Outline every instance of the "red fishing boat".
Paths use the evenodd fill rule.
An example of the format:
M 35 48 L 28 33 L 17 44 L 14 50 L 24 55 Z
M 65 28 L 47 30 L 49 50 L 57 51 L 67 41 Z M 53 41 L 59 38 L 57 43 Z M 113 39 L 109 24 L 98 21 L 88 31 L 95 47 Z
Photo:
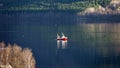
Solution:
M 61 40 L 66 41 L 69 39 L 62 33 L 62 37 L 60 37 L 57 33 L 57 40 Z

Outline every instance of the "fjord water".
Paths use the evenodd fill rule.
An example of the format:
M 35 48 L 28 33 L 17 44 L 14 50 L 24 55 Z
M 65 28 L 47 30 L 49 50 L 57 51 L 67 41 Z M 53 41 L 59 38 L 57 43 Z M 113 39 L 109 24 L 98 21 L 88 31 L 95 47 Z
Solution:
M 36 68 L 119 68 L 120 64 L 120 26 L 119 17 L 117 20 L 117 16 L 115 19 L 108 16 L 106 16 L 106 20 L 101 19 L 101 17 L 97 18 L 94 17 L 92 18 L 80 16 L 77 16 L 77 14 L 65 13 L 18 13 L 12 14 L 1 14 L 0 17 L 0 41 L 4 41 L 6 44 L 9 43 L 13 44 L 15 43 L 25 48 L 26 47 L 32 49 L 34 57 L 35 57 L 36 61 Z M 68 41 L 58 41 L 56 40 L 57 32 L 61 37 L 61 33 L 63 33 L 68 37 Z

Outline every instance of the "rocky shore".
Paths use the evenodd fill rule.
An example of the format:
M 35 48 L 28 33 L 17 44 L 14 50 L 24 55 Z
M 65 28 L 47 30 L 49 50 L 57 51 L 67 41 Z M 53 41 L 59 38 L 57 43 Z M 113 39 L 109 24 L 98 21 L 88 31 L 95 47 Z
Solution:
M 78 15 L 92 15 L 90 14 L 95 15 L 104 14 L 104 15 L 108 14 L 109 15 L 113 15 L 120 14 L 120 1 L 111 1 L 110 5 L 109 5 L 105 7 L 103 7 L 99 5 L 99 6 L 95 8 L 96 7 L 90 7 L 85 10 L 85 11 L 78 13 Z

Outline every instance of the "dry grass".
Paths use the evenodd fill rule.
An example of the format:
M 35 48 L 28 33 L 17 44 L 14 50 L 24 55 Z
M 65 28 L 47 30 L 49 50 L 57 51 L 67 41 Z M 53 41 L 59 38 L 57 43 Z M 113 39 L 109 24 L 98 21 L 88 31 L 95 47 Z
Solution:
M 16 44 L 13 45 L 9 44 L 6 46 L 2 41 L 0 44 L 0 65 L 8 65 L 8 64 L 12 66 L 12 68 L 35 68 L 35 60 L 32 53 L 31 49 L 26 48 L 24 49 L 23 49 L 19 46 Z

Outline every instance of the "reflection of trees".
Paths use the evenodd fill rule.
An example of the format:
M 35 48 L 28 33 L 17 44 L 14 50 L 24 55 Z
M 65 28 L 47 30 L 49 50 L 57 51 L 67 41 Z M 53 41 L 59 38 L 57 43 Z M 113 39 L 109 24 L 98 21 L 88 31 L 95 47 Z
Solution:
M 5 65 L 9 65 L 10 64 L 12 68 L 35 68 L 35 60 L 33 56 L 32 57 L 32 53 L 31 50 L 27 48 L 25 49 L 23 49 L 19 46 L 15 44 L 13 46 L 9 44 L 8 46 L 4 46 L 6 45 L 2 42 L 1 44 L 0 42 L 0 66 Z
M 119 47 L 120 43 L 120 33 L 119 28 L 120 30 L 120 24 L 118 23 L 82 23 L 78 26 L 80 30 L 81 28 L 83 33 L 81 36 L 83 37 L 81 38 L 87 41 L 85 42 L 94 43 L 95 46 L 93 47 L 95 47 L 97 52 L 103 56 L 107 56 L 112 54 L 113 53 L 114 55 L 118 55 L 120 50 L 120 45 Z
M 88 35 L 92 37 L 95 37 L 97 41 L 98 40 L 102 40 L 108 39 L 107 40 L 111 39 L 111 41 L 118 41 L 120 40 L 120 36 L 119 32 L 120 34 L 119 27 L 120 29 L 120 25 L 118 22 L 117 24 L 115 23 L 116 24 L 108 23 L 110 24 L 104 23 L 97 24 L 99 23 L 93 24 L 95 23 L 91 24 L 87 24 L 83 23 L 85 24 L 82 24 L 80 25 L 84 27 L 82 27 L 83 31 L 84 32 Z M 116 42 L 118 43 L 120 42 Z M 102 38 L 103 39 L 101 39 L 101 38 Z

